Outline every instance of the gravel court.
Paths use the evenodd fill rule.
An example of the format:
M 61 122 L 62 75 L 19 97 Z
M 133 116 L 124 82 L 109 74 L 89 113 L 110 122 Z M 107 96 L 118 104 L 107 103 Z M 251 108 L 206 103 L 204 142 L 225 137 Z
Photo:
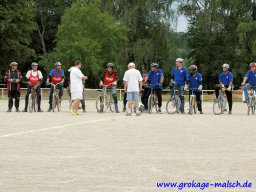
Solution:
M 255 116 L 246 116 L 246 105 L 241 103 L 234 103 L 233 116 L 226 115 L 216 116 L 212 114 L 212 103 L 203 103 L 205 115 L 169 115 L 165 113 L 161 115 L 155 114 L 150 115 L 144 114 L 140 117 L 125 117 L 124 113 L 116 114 L 109 113 L 99 114 L 95 112 L 95 105 L 93 101 L 87 101 L 87 113 L 74 117 L 67 113 L 68 101 L 64 101 L 63 112 L 57 113 L 5 113 L 7 101 L 0 101 L 0 114 L 1 118 L 0 131 L 0 191 L 86 191 L 90 192 L 107 191 L 153 191 L 176 191 L 172 189 L 156 189 L 156 182 L 188 182 L 194 180 L 198 182 L 224 182 L 229 179 L 245 181 L 249 180 L 256 185 L 256 163 Z M 47 110 L 47 101 L 43 101 L 43 111 Z M 221 191 L 212 188 L 206 191 Z M 255 189 L 245 191 L 254 191 Z

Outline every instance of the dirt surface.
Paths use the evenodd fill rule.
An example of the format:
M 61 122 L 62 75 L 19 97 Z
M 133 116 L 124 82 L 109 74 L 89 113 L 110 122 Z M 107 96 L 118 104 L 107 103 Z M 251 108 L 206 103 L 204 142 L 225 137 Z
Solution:
M 234 103 L 233 115 L 223 115 L 217 116 L 212 114 L 212 103 L 203 103 L 204 115 L 184 115 L 178 114 L 172 115 L 164 114 L 143 114 L 139 117 L 126 117 L 124 113 L 117 114 L 108 112 L 99 115 L 95 109 L 95 104 L 92 100 L 87 102 L 87 113 L 77 116 L 72 116 L 67 112 L 68 106 L 68 101 L 64 101 L 62 106 L 63 112 L 23 113 L 6 113 L 7 101 L 0 101 L 0 192 L 56 192 L 137 192 L 180 191 L 176 189 L 169 188 L 161 189 L 156 186 L 156 182 L 190 182 L 194 180 L 198 182 L 226 182 L 227 180 L 244 182 L 248 180 L 254 184 L 252 189 L 221 189 L 209 188 L 204 191 L 255 191 L 256 181 L 256 116 L 246 116 L 246 105 L 241 103 Z M 202 191 L 199 189 L 192 189 L 186 188 L 181 191 Z M 47 101 L 43 101 L 43 111 L 47 110 Z M 23 109 L 24 100 L 21 104 Z

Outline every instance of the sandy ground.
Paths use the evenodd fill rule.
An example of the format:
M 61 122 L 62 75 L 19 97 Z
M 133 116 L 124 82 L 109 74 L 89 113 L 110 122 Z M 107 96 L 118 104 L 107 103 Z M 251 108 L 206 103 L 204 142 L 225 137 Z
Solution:
M 0 101 L 0 192 L 56 192 L 139 192 L 180 191 L 172 188 L 160 189 L 156 187 L 156 182 L 189 182 L 193 180 L 200 182 L 226 182 L 229 178 L 232 182 L 238 180 L 242 182 L 248 180 L 253 183 L 253 188 L 244 190 L 236 189 L 219 189 L 209 188 L 204 191 L 256 191 L 256 116 L 246 116 L 246 105 L 241 103 L 234 103 L 233 115 L 225 115 L 217 116 L 212 114 L 212 103 L 204 103 L 204 115 L 169 115 L 165 113 L 161 114 L 144 114 L 139 117 L 126 117 L 124 113 L 117 114 L 108 112 L 103 114 L 96 113 L 94 101 L 87 101 L 87 113 L 80 116 L 72 116 L 67 112 L 68 106 L 68 101 L 63 102 L 63 112 L 45 113 L 6 113 L 7 101 Z M 43 111 L 47 110 L 47 101 L 43 101 Z M 202 191 L 198 189 L 185 189 L 182 191 Z M 21 110 L 25 101 L 21 101 Z

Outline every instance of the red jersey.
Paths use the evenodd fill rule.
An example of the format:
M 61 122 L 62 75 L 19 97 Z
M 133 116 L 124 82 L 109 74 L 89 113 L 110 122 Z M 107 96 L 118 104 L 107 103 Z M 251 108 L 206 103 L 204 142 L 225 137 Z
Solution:
M 117 81 L 118 79 L 117 78 L 117 74 L 114 70 L 110 75 L 107 70 L 103 75 L 104 81 L 104 86 L 107 86 L 112 83 Z
M 61 82 L 62 82 L 63 78 L 61 71 L 58 72 L 58 76 L 57 77 L 57 73 L 55 69 L 51 77 L 51 83 L 53 84 L 57 84 Z
M 37 86 L 37 84 L 38 84 L 40 80 L 38 70 L 36 76 L 33 76 L 33 74 L 31 70 L 30 73 L 29 82 L 33 85 Z

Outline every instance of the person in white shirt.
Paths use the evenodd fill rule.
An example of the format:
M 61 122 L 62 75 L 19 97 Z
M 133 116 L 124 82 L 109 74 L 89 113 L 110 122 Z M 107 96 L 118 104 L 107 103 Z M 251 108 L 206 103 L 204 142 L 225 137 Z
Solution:
M 81 61 L 77 60 L 75 62 L 75 67 L 70 68 L 70 84 L 71 100 L 73 101 L 70 113 L 73 115 L 80 115 L 79 111 L 78 113 L 78 109 L 80 102 L 80 100 L 83 99 L 83 80 L 87 80 L 89 78 L 83 74 L 80 69 L 81 69 L 82 66 Z
M 26 75 L 27 81 L 28 79 L 28 84 L 27 93 L 25 99 L 25 110 L 24 108 L 23 112 L 27 112 L 28 103 L 29 97 L 30 92 L 31 94 L 31 89 L 34 89 L 36 91 L 37 99 L 38 108 L 38 112 L 44 112 L 41 109 L 40 105 L 41 103 L 41 91 L 40 87 L 42 83 L 43 79 L 43 77 L 41 71 L 38 70 L 38 64 L 35 62 L 33 62 L 31 66 L 32 68 L 32 70 L 29 70 Z
M 123 80 L 124 80 L 124 90 L 127 94 L 128 108 L 127 112 L 127 116 L 131 116 L 131 110 L 133 102 L 135 102 L 136 110 L 136 115 L 138 116 L 140 115 L 139 110 L 139 104 L 140 96 L 139 94 L 142 89 L 142 80 L 143 80 L 140 72 L 136 69 L 135 68 L 135 64 L 133 63 L 129 63 L 128 68 L 129 69 L 125 72 Z

